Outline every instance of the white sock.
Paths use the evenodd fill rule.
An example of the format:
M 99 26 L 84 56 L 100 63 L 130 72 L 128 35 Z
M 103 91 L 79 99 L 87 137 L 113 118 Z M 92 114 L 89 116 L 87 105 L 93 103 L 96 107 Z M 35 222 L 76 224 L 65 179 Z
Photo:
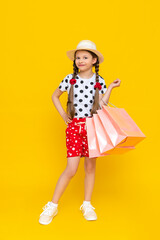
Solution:
M 52 205 L 57 207 L 58 206 L 58 202 L 57 204 L 52 202 L 51 200 Z
M 91 202 L 89 201 L 83 201 L 83 204 L 89 204 Z

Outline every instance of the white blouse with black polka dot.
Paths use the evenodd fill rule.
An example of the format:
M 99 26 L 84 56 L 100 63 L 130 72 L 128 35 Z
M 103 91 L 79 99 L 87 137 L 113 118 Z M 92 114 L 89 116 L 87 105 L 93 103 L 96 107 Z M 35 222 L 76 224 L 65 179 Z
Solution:
M 81 78 L 78 74 L 76 77 L 76 83 L 73 85 L 74 89 L 74 98 L 73 100 L 75 108 L 75 117 L 78 118 L 82 118 L 91 116 L 91 111 L 94 99 L 95 91 L 94 86 L 96 82 L 96 75 L 94 72 L 94 74 L 91 78 L 87 79 Z M 67 91 L 68 95 L 71 85 L 69 82 L 72 78 L 73 74 L 68 74 L 61 82 L 59 85 L 59 89 L 64 92 Z M 105 93 L 107 89 L 106 86 L 105 81 L 99 74 L 99 81 L 102 87 L 101 91 L 100 89 L 99 92 L 100 94 L 104 94 Z

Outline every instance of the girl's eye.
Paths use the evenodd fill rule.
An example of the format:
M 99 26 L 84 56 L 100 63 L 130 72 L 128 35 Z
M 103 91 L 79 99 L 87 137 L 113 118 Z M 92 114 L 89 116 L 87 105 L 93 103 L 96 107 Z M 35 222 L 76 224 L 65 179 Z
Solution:
M 79 59 L 79 57 L 75 58 L 78 59 Z M 87 57 L 84 58 L 87 59 Z

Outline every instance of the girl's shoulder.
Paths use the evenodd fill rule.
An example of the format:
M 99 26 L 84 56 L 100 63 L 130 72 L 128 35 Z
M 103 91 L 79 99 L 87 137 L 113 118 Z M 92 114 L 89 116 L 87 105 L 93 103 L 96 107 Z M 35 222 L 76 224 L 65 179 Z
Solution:
M 69 74 L 68 74 L 63 78 L 71 79 L 73 76 L 73 74 L 71 73 Z
M 100 75 L 99 76 L 99 80 L 100 84 L 105 86 L 106 85 L 105 82 L 104 78 Z
M 99 74 L 99 79 L 102 80 L 104 80 L 104 78 L 100 75 Z

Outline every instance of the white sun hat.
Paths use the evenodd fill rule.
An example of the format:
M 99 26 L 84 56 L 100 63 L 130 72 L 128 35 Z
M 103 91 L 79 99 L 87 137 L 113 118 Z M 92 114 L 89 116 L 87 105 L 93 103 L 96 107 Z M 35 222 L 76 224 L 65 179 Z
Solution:
M 74 59 L 74 57 L 75 51 L 80 50 L 88 50 L 94 53 L 98 56 L 99 59 L 99 63 L 102 63 L 104 61 L 104 57 L 103 56 L 96 48 L 96 44 L 93 42 L 89 40 L 83 40 L 78 43 L 80 44 L 78 44 L 76 49 L 70 50 L 66 52 L 67 55 L 69 59 L 73 61 Z

